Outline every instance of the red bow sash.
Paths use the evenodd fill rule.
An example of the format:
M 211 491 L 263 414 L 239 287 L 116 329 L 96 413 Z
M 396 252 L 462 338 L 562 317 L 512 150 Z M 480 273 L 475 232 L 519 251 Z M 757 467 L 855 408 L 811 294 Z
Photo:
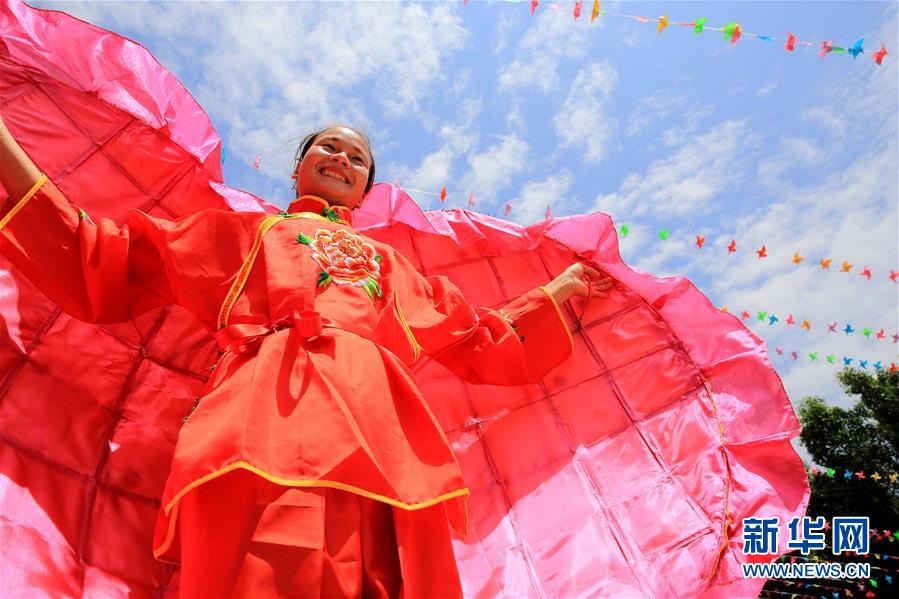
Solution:
M 295 312 L 268 325 L 248 324 L 235 324 L 224 327 L 213 335 L 221 353 L 225 353 L 229 351 L 240 354 L 252 353 L 257 350 L 263 339 L 268 335 L 285 328 L 294 328 L 294 333 L 305 339 L 313 338 L 321 334 L 323 327 L 335 327 L 335 323 L 321 316 L 318 312 L 309 310 Z

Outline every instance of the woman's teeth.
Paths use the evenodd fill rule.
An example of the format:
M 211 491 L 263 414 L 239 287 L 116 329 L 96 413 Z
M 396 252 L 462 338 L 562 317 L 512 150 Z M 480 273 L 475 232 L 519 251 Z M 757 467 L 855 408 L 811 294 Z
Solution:
M 328 177 L 333 178 L 344 183 L 348 183 L 348 181 L 346 181 L 344 177 L 332 171 L 326 171 L 322 171 L 323 175 Z

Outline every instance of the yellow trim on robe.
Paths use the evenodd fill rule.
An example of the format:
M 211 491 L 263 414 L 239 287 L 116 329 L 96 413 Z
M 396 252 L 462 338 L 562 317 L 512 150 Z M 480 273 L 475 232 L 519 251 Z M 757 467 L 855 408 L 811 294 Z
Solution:
M 154 558 L 160 561 L 177 565 L 181 565 L 177 562 L 174 562 L 160 558 L 159 556 L 167 552 L 173 542 L 178 520 L 178 514 L 180 506 L 180 503 L 176 505 L 172 515 L 169 520 L 169 524 L 164 541 L 160 547 L 153 550 Z
M 312 212 L 291 213 L 286 216 L 269 216 L 261 222 L 252 246 L 241 267 L 220 309 L 218 321 L 219 329 L 226 326 L 230 313 L 248 278 L 262 243 L 262 238 L 277 222 L 294 218 L 311 218 L 325 222 L 335 222 L 323 216 Z M 341 219 L 341 223 L 348 224 Z
M 32 187 L 14 207 L 0 221 L 0 232 L 8 223 L 31 199 L 48 179 L 47 174 L 42 173 Z
M 218 320 L 218 324 L 220 329 L 227 325 L 227 321 L 234 303 L 241 292 L 248 278 L 257 255 L 262 243 L 263 236 L 275 224 L 283 219 L 283 217 L 277 216 L 268 216 L 260 224 L 252 246 L 241 267 L 220 309 Z
M 398 296 L 394 293 L 394 304 L 396 308 L 397 314 L 406 334 L 413 351 L 413 362 L 418 360 L 421 352 L 422 348 L 415 337 L 405 318 L 399 303 Z
M 409 504 L 350 485 L 341 482 L 324 480 L 287 479 L 275 476 L 257 468 L 244 461 L 239 461 L 197 479 L 186 486 L 164 507 L 164 514 L 168 515 L 172 511 L 165 540 L 159 548 L 154 549 L 154 557 L 161 555 L 167 551 L 174 539 L 180 500 L 185 494 L 204 483 L 237 469 L 245 469 L 278 485 L 297 487 L 319 487 L 332 488 L 352 493 L 396 507 L 411 511 L 428 508 L 445 501 L 459 497 L 470 496 L 470 490 L 466 487 L 461 488 L 420 503 Z
M 572 336 L 560 307 L 553 296 L 544 286 L 540 286 L 539 288 L 544 291 L 551 301 L 561 322 L 563 328 L 568 338 L 572 351 L 574 351 L 574 344 Z
M 407 510 L 413 510 L 424 509 L 453 498 L 470 494 L 470 490 L 466 487 L 461 488 L 420 503 L 409 504 L 344 483 L 318 479 L 285 479 L 268 473 L 244 461 L 238 461 L 198 479 L 184 487 L 168 504 L 165 508 L 166 516 L 186 493 L 202 484 L 236 469 L 241 468 L 248 470 L 276 484 L 285 486 L 308 487 L 324 487 L 333 488 L 349 492 Z

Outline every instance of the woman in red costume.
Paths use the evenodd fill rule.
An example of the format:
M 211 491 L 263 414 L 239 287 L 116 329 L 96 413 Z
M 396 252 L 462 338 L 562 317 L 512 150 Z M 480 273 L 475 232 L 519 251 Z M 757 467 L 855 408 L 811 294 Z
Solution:
M 214 333 L 221 355 L 197 406 L 181 430 L 155 531 L 154 554 L 159 560 L 182 564 L 181 597 L 362 596 L 448 597 L 462 595 L 448 524 L 465 531 L 467 488 L 447 440 L 414 383 L 410 368 L 425 354 L 470 382 L 500 385 L 535 383 L 572 353 L 572 340 L 558 306 L 572 295 L 604 294 L 612 283 L 578 261 L 551 282 L 531 290 L 499 310 L 470 307 L 457 287 L 444 276 L 423 277 L 398 251 L 353 231 L 353 213 L 373 184 L 375 164 L 366 138 L 354 129 L 337 125 L 309 135 L 301 146 L 296 172 L 297 200 L 278 216 L 210 209 L 176 221 L 160 220 L 133 209 L 125 226 L 91 217 L 71 204 L 23 152 L 0 120 L 0 181 L 11 197 L 0 211 L 0 250 L 29 278 L 70 314 L 91 323 L 125 322 L 162 304 L 179 303 Z

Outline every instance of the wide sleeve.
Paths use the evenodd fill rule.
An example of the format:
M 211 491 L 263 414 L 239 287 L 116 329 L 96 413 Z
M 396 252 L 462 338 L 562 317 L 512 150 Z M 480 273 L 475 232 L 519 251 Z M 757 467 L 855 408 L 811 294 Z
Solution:
M 165 263 L 164 228 L 173 222 L 155 218 L 136 210 L 129 211 L 127 223 L 122 226 L 107 218 L 98 218 L 96 223 L 82 210 L 72 205 L 55 184 L 44 175 L 22 199 L 9 198 L 0 208 L 0 251 L 31 281 L 66 312 L 83 321 L 98 323 L 124 322 L 151 309 L 174 301 Z
M 425 353 L 468 382 L 479 384 L 507 385 L 511 386 L 537 382 L 573 352 L 572 337 L 559 307 L 544 286 L 535 287 L 497 310 L 471 306 L 456 285 L 444 275 L 422 276 L 407 259 L 395 252 L 395 301 L 400 321 L 413 347 L 415 360 Z

